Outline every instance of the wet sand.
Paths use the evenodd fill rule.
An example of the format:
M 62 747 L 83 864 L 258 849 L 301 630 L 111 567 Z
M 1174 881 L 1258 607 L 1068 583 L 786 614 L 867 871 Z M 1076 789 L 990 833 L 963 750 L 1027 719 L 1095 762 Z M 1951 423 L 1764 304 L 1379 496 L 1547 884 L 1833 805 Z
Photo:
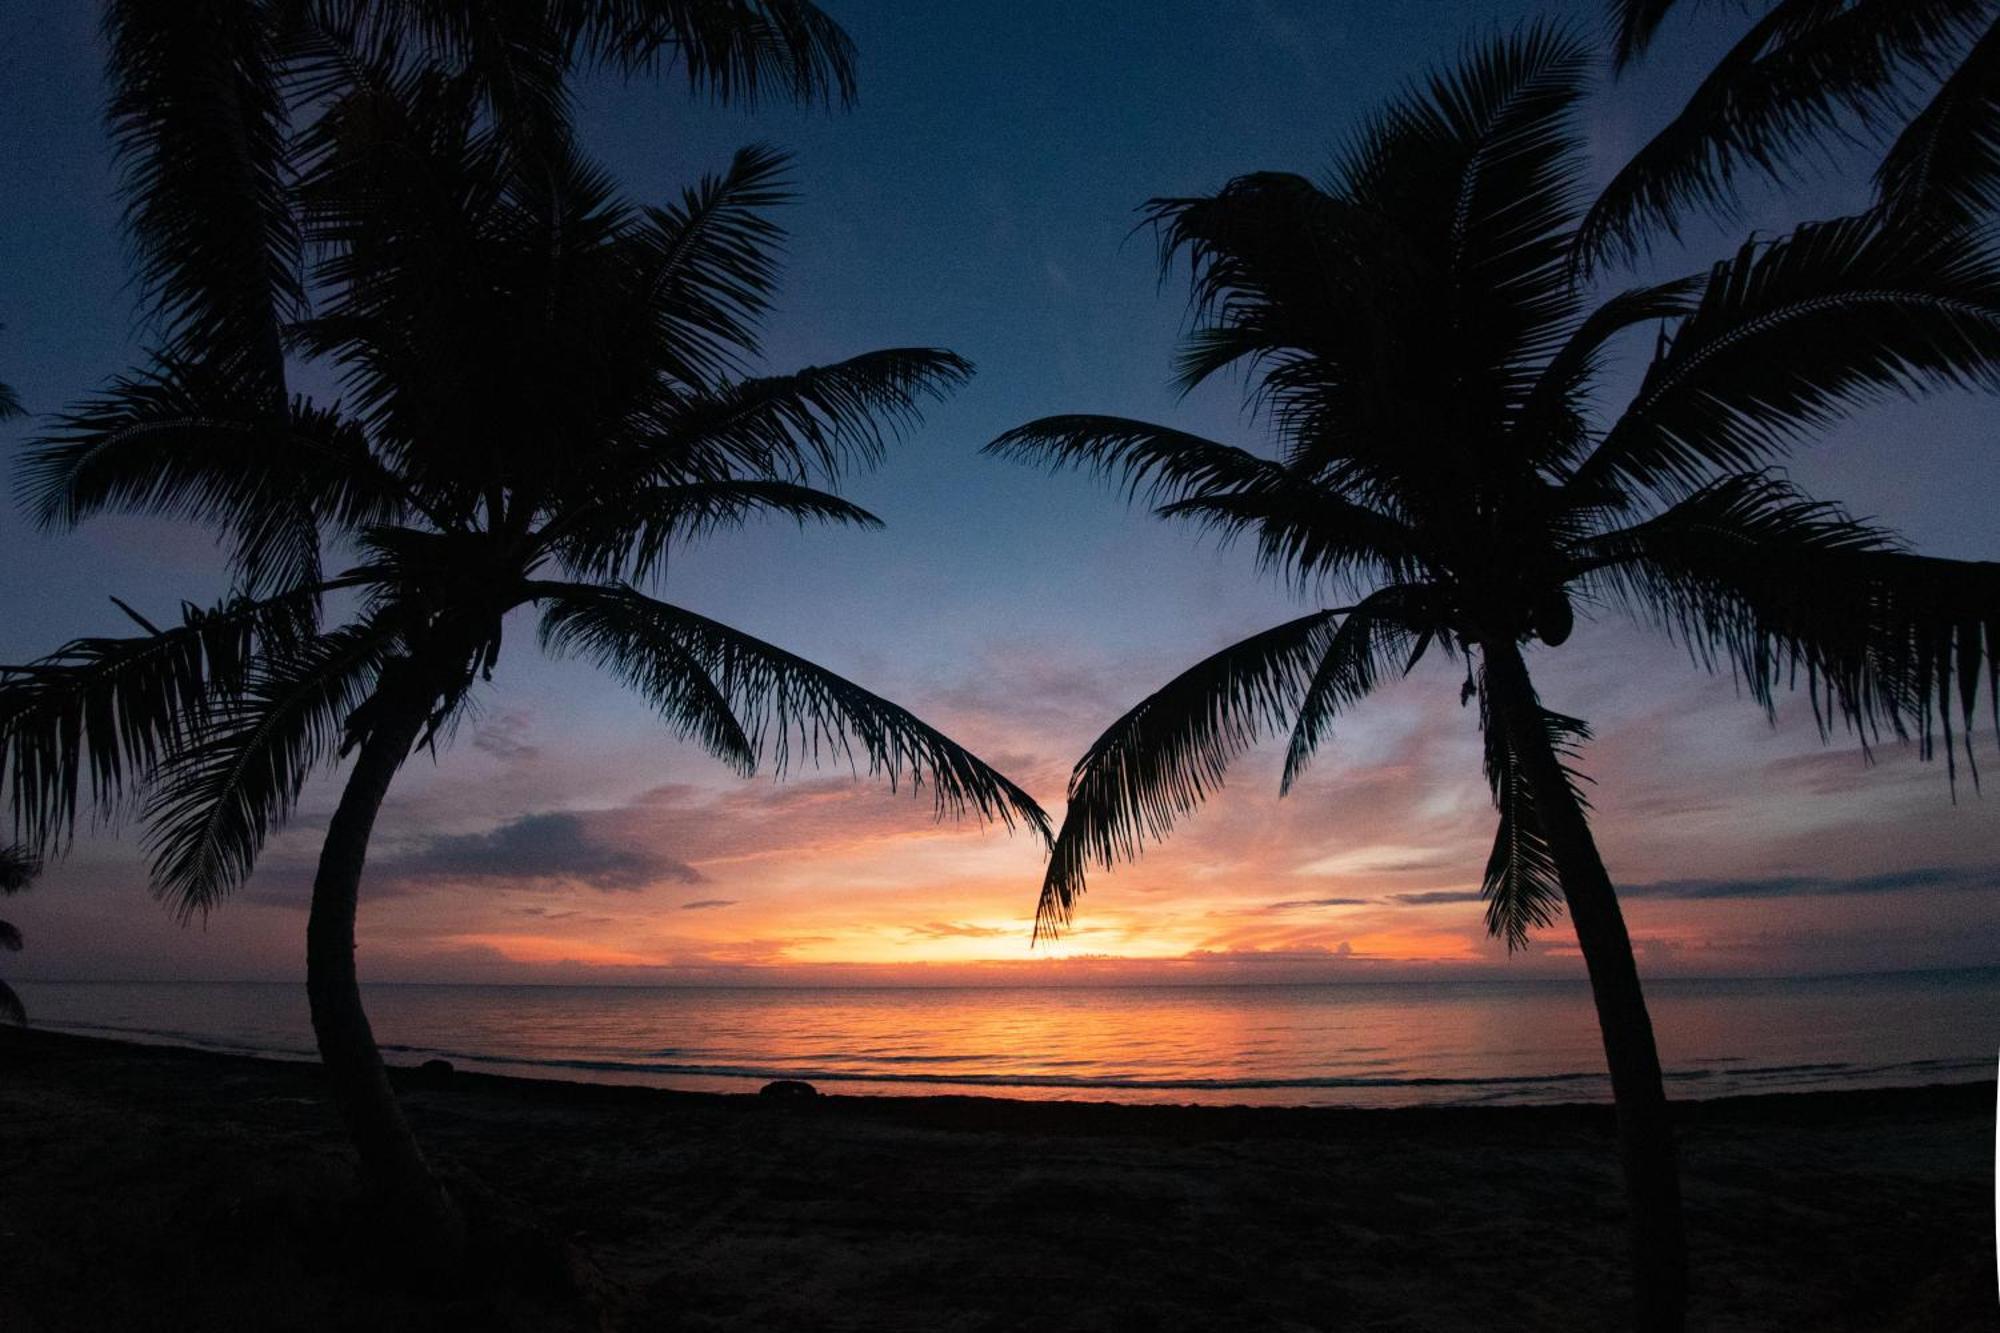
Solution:
M 1125 1106 L 949 1097 L 776 1099 L 397 1071 L 416 1131 L 482 1216 L 506 1219 L 512 1246 L 475 1279 L 428 1285 L 385 1258 L 380 1226 L 353 1195 L 349 1158 L 316 1067 L 11 1030 L 0 1037 L 0 1328 L 15 1333 L 119 1329 L 1381 1329 L 1609 1329 L 1624 1321 L 1624 1235 L 1611 1117 L 1606 1107 L 1365 1111 Z M 1682 1153 L 1695 1279 L 1693 1329 L 2000 1329 L 1994 1277 L 1994 1084 L 1741 1098 L 1683 1105 Z

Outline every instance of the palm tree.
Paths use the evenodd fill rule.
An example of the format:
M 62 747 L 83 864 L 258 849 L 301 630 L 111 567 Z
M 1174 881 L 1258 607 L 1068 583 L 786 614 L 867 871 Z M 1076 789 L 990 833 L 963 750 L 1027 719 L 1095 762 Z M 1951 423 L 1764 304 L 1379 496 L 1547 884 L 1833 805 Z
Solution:
M 1685 1262 L 1673 1136 L 1650 1022 L 1620 906 L 1591 834 L 1576 767 L 1587 723 L 1542 705 L 1529 672 L 1529 649 L 1563 645 L 1578 609 L 1625 610 L 1681 639 L 1711 668 L 1727 662 L 1768 709 L 1781 685 L 1806 684 L 1822 717 L 1877 732 L 1951 740 L 1953 689 L 1969 725 L 1981 663 L 1991 673 L 2000 632 L 2000 568 L 1907 554 L 1890 535 L 1803 495 L 1766 465 L 1849 409 L 1888 392 L 1962 383 L 2000 390 L 2000 267 L 1994 254 L 1862 218 L 1820 224 L 1743 250 L 1705 274 L 1588 301 L 1569 258 L 1584 211 L 1575 110 L 1591 52 L 1561 31 L 1538 26 L 1485 45 L 1371 118 L 1321 182 L 1279 172 L 1241 176 L 1211 196 L 1153 201 L 1164 266 L 1190 261 L 1195 321 L 1177 361 L 1184 391 L 1231 367 L 1249 374 L 1251 411 L 1268 425 L 1276 458 L 1146 422 L 1100 416 L 1050 416 L 1004 434 L 988 452 L 1119 476 L 1163 516 L 1241 537 L 1315 609 L 1199 661 L 1110 725 L 1078 762 L 1038 908 L 1037 934 L 1068 924 L 1091 868 L 1130 860 L 1203 802 L 1241 751 L 1268 734 L 1289 734 L 1280 791 L 1291 789 L 1343 710 L 1436 652 L 1465 659 L 1464 699 L 1476 696 L 1499 827 L 1482 880 L 1488 928 L 1517 948 L 1567 906 L 1589 973 L 1616 1102 L 1641 1328 L 1681 1326 Z M 1607 420 L 1595 398 L 1622 331 L 1663 326 L 1638 392 Z
M 750 375 L 776 274 L 774 208 L 787 198 L 782 155 L 753 147 L 669 207 L 635 208 L 567 142 L 530 152 L 486 127 L 471 78 L 390 62 L 322 116 L 307 211 L 318 310 L 281 330 L 286 342 L 339 377 L 346 402 L 274 401 L 253 357 L 191 362 L 169 352 L 69 413 L 28 451 L 21 485 L 36 522 L 57 530 L 112 510 L 193 518 L 231 534 L 237 594 L 214 608 L 185 607 L 176 625 L 137 620 L 137 636 L 82 639 L 0 678 L 0 768 L 25 842 L 56 848 L 71 834 L 80 800 L 104 812 L 142 803 L 156 893 L 184 918 L 208 912 L 249 875 L 265 838 L 291 814 L 307 775 L 352 757 L 315 876 L 306 948 L 313 1023 L 332 1091 L 368 1178 L 449 1237 L 455 1218 L 394 1100 L 358 992 L 354 955 L 357 898 L 371 829 L 397 770 L 414 749 L 442 744 L 499 658 L 508 613 L 535 607 L 544 648 L 604 666 L 653 701 L 666 725 L 740 771 L 832 757 L 931 790 L 937 813 L 1025 821 L 1046 838 L 1046 817 L 1023 790 L 908 712 L 813 663 L 649 593 L 687 542 L 760 514 L 873 528 L 879 520 L 830 490 L 971 369 L 951 352 L 900 347 L 780 375 Z M 330 578 L 316 572 L 324 542 L 352 552 L 352 565 Z M 330 594 L 353 613 L 331 628 L 320 617 Z
M 0 894 L 10 895 L 26 890 L 41 871 L 41 862 L 27 849 L 18 845 L 0 847 Z M 0 1022 L 21 1024 L 26 1022 L 25 1009 L 16 992 L 5 981 L 0 981 Z M 0 948 L 18 952 L 24 946 L 20 930 L 8 922 L 0 919 Z
M 1630 258 L 1660 232 L 1676 235 L 1689 212 L 1703 211 L 1726 222 L 1736 221 L 1736 191 L 1744 173 L 1787 184 L 1806 151 L 1866 136 L 1884 148 L 1875 177 L 1876 208 L 1905 220 L 1960 227 L 1990 217 L 2000 200 L 2000 0 L 1762 0 L 1761 12 L 1669 123 L 1629 160 L 1606 187 L 1577 232 L 1580 259 Z M 1677 0 L 1610 0 L 1615 63 L 1620 69 L 1643 56 Z
M 273 412 L 282 411 L 289 392 L 283 331 L 311 309 L 301 197 L 320 158 L 324 116 L 391 67 L 421 65 L 456 75 L 489 131 L 504 135 L 525 153 L 560 152 L 570 133 L 572 78 L 580 70 L 610 70 L 628 77 L 657 77 L 678 66 L 694 92 L 749 105 L 769 97 L 846 105 L 854 95 L 855 51 L 843 29 L 807 0 L 293 0 L 106 0 L 108 121 L 123 174 L 127 230 L 137 258 L 145 307 L 163 351 L 190 364 L 230 364 L 230 376 L 254 384 Z
M 11 895 L 25 890 L 41 871 L 40 861 L 25 846 L 0 846 L 0 894 Z M 25 1022 L 25 1010 L 17 994 L 4 981 L 0 981 L 0 1021 L 18 1024 Z M 10 386 L 0 382 L 0 421 L 16 418 L 25 414 L 16 394 Z M 24 946 L 20 930 L 8 922 L 0 919 L 0 948 L 18 952 Z

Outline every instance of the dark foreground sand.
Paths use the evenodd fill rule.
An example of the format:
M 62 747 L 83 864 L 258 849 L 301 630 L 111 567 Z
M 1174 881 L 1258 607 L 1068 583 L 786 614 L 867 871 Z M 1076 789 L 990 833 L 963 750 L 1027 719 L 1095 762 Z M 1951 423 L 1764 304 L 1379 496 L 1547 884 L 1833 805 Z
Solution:
M 420 1134 L 447 1168 L 484 1183 L 477 1208 L 508 1236 L 480 1276 L 429 1287 L 391 1262 L 349 1185 L 348 1157 L 314 1067 L 11 1031 L 0 1038 L 0 1328 L 12 1333 L 123 1329 L 685 1328 L 690 1329 L 1608 1329 L 1622 1322 L 1621 1206 L 1608 1113 L 1596 1108 L 1439 1111 L 1149 1108 L 951 1099 L 822 1098 L 807 1104 L 457 1075 L 398 1078 Z M 1946 1088 L 1737 1099 L 1685 1106 L 1683 1157 L 1696 1277 L 1695 1329 L 1995 1329 L 1992 1083 Z

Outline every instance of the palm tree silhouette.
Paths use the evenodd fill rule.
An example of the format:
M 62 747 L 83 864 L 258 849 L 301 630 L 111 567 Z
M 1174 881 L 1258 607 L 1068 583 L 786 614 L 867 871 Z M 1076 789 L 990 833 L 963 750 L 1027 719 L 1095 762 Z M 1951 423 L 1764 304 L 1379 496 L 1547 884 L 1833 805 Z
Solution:
M 302 197 L 325 158 L 331 115 L 366 113 L 368 96 L 392 93 L 400 70 L 418 67 L 449 73 L 488 133 L 504 137 L 523 155 L 561 154 L 571 131 L 571 84 L 577 71 L 608 70 L 629 77 L 657 77 L 679 67 L 692 91 L 747 105 L 768 98 L 846 105 L 854 94 L 854 48 L 844 31 L 808 0 L 426 0 L 195 0 L 163 6 L 150 0 L 107 0 L 106 15 L 108 110 L 145 309 L 162 352 L 185 364 L 221 366 L 282 413 L 289 392 L 284 333 L 311 310 Z M 255 591 L 282 587 L 284 571 L 275 571 Z M 307 526 L 301 497 L 294 526 Z
M 1875 208 L 1901 219 L 1960 226 L 1990 215 L 2000 203 L 2000 4 L 1993 0 L 1763 0 L 1762 12 L 1694 91 L 1680 112 L 1628 161 L 1608 184 L 1577 231 L 1580 258 L 1632 257 L 1660 232 L 1676 233 L 1692 211 L 1735 222 L 1737 189 L 1746 174 L 1788 184 L 1807 150 L 1854 139 L 1857 130 L 1884 148 L 1875 179 Z M 1611 0 L 1615 63 L 1620 69 L 1642 57 L 1678 0 Z
M 450 1236 L 455 1217 L 397 1106 L 360 1000 L 354 958 L 357 897 L 371 830 L 395 772 L 414 749 L 444 741 L 499 657 L 508 612 L 534 606 L 544 648 L 604 666 L 654 702 L 667 726 L 742 772 L 832 758 L 931 790 L 937 813 L 1048 825 L 1028 794 L 909 712 L 800 657 L 646 593 L 690 540 L 758 515 L 872 527 L 879 521 L 829 489 L 971 370 L 949 351 L 895 348 L 781 375 L 749 375 L 775 278 L 785 158 L 753 147 L 667 208 L 635 208 L 567 141 L 528 152 L 485 126 L 474 81 L 425 67 L 383 68 L 379 87 L 356 90 L 322 117 L 306 239 L 317 255 L 315 315 L 285 327 L 285 340 L 338 376 L 346 402 L 273 401 L 254 357 L 189 362 L 169 352 L 70 413 L 29 449 L 22 476 L 34 519 L 56 529 L 111 510 L 188 517 L 233 533 L 238 596 L 160 627 L 138 617 L 140 635 L 80 640 L 0 680 L 0 760 L 25 842 L 58 847 L 73 828 L 79 800 L 109 812 L 142 800 L 156 893 L 185 917 L 208 912 L 249 875 L 266 836 L 290 815 L 308 774 L 353 756 L 319 859 L 308 927 L 308 985 L 315 1031 L 335 1099 L 369 1178 Z M 331 578 L 316 575 L 322 542 L 342 542 L 355 563 Z M 319 617 L 330 594 L 353 613 L 329 629 Z
M 1564 644 L 1578 607 L 1626 610 L 1682 639 L 1710 667 L 1727 662 L 1766 708 L 1796 677 L 1831 721 L 1919 736 L 1929 755 L 1936 721 L 1950 750 L 1954 685 L 1969 724 L 1979 673 L 2000 637 L 2000 567 L 1924 558 L 1761 468 L 1850 407 L 1893 390 L 1959 382 L 2000 389 L 2000 272 L 1992 254 L 1865 218 L 1821 224 L 1742 251 L 1704 276 L 1639 288 L 1590 306 L 1569 257 L 1580 219 L 1578 103 L 1591 53 L 1562 30 L 1538 27 L 1484 45 L 1371 119 L 1322 182 L 1274 172 L 1239 177 L 1213 196 L 1153 201 L 1164 266 L 1190 260 L 1195 322 L 1177 361 L 1183 390 L 1240 367 L 1281 454 L 1276 459 L 1154 424 L 1101 416 L 1053 416 L 1007 432 L 988 452 L 1117 475 L 1162 516 L 1254 542 L 1262 562 L 1316 602 L 1340 600 L 1225 648 L 1170 681 L 1105 730 L 1077 764 L 1038 911 L 1038 934 L 1069 922 L 1090 868 L 1130 860 L 1204 801 L 1237 755 L 1264 736 L 1289 732 L 1281 789 L 1290 790 L 1342 711 L 1435 651 L 1466 657 L 1465 699 L 1476 695 L 1499 828 L 1482 880 L 1489 928 L 1515 948 L 1567 906 L 1588 968 L 1616 1101 L 1642 1328 L 1681 1325 L 1685 1266 L 1674 1144 L 1653 1035 L 1619 902 L 1593 840 L 1574 765 L 1588 727 L 1539 703 L 1523 649 Z M 1663 326 L 1638 393 L 1604 424 L 1593 399 L 1621 331 Z
M 0 894 L 11 895 L 25 890 L 40 873 L 40 861 L 25 846 L 0 846 Z M 0 980 L 0 1021 L 18 1024 L 25 1022 L 25 1009 L 16 992 L 4 982 Z M 8 385 L 0 382 L 0 422 L 25 415 L 15 391 Z M 21 932 L 9 922 L 0 919 L 0 948 L 18 952 L 23 946 Z
M 19 845 L 0 847 L 0 894 L 10 895 L 26 890 L 41 871 L 41 862 L 27 849 Z M 5 981 L 0 981 L 0 1022 L 19 1024 L 26 1022 L 25 1009 L 16 992 Z M 18 952 L 24 945 L 20 930 L 8 922 L 0 919 L 0 948 Z

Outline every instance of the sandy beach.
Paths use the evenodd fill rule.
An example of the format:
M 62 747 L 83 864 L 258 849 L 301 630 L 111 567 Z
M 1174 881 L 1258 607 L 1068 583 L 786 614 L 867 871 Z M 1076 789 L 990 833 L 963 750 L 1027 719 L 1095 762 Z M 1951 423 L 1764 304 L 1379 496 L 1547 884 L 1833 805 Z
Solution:
M 473 1280 L 429 1289 L 370 1245 L 348 1182 L 349 1156 L 313 1066 L 13 1030 L 0 1037 L 1 1327 L 23 1333 L 108 1329 L 749 1328 L 854 1329 L 1602 1329 L 1620 1323 L 1625 1242 L 1609 1110 L 1595 1107 L 1365 1111 L 1150 1107 L 941 1098 L 824 1097 L 798 1102 L 399 1070 L 398 1084 L 420 1135 L 485 1216 L 502 1218 L 515 1239 Z M 1744 1098 L 1683 1105 L 1682 1151 L 1695 1270 L 1696 1329 L 1952 1330 L 1996 1328 L 1992 1183 L 1993 1084 Z

